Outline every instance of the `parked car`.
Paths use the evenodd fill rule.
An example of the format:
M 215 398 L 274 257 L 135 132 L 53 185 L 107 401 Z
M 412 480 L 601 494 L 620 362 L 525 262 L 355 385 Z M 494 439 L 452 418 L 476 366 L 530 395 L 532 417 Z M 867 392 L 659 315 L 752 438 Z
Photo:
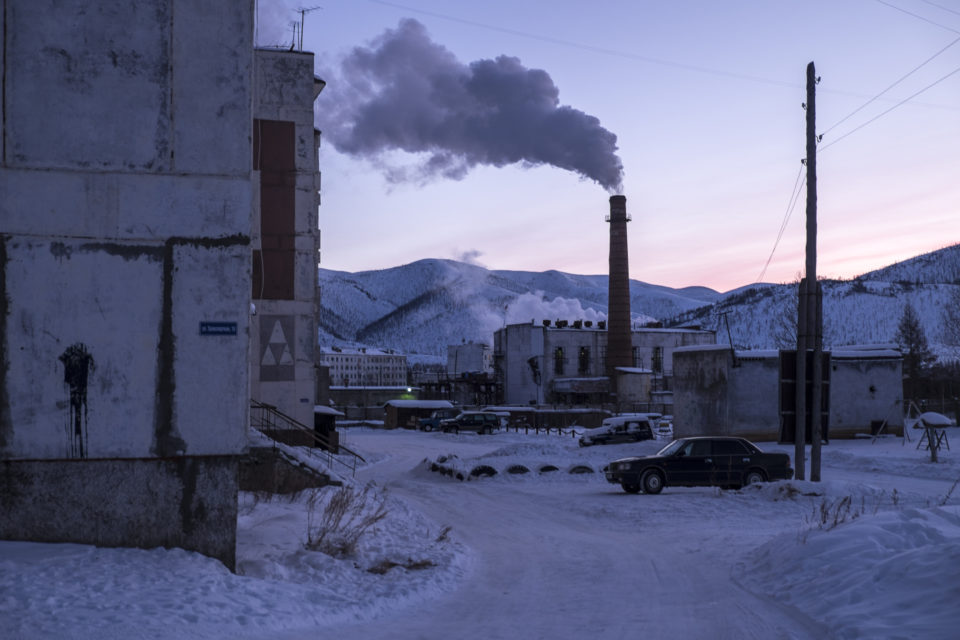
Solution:
M 666 415 L 668 416 L 662 416 L 657 420 L 655 421 L 654 428 L 654 434 L 658 439 L 673 440 L 673 431 L 672 416 Z
M 607 482 L 620 484 L 625 492 L 657 494 L 666 486 L 719 486 L 725 488 L 737 488 L 759 482 L 793 478 L 789 455 L 782 453 L 765 453 L 746 439 L 735 437 L 691 437 L 674 440 L 653 456 L 623 458 L 612 462 L 604 469 Z
M 646 440 L 654 438 L 654 425 L 661 415 L 654 413 L 632 414 L 612 417 L 604 419 L 600 427 L 586 430 L 579 438 L 579 446 L 585 446 L 604 444 L 613 444 Z
M 421 418 L 418 423 L 418 428 L 423 431 L 434 431 L 439 430 L 441 421 L 454 418 L 458 415 L 459 410 L 451 408 L 435 409 L 428 418 Z
M 440 430 L 447 433 L 459 433 L 462 431 L 474 431 L 485 434 L 491 434 L 500 427 L 500 418 L 496 413 L 475 411 L 467 411 L 461 413 L 453 419 L 442 420 L 440 424 Z

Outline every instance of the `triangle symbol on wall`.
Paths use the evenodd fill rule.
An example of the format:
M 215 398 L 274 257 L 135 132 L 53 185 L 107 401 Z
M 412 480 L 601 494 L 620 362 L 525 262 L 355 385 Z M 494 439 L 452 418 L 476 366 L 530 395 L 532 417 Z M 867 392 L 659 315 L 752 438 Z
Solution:
M 278 365 L 293 365 L 294 363 L 288 346 L 285 344 L 281 355 L 279 361 Z
M 270 347 L 269 346 L 264 350 L 264 355 L 261 361 L 261 366 L 276 366 L 277 362 L 274 356 Z
M 279 320 L 276 321 L 272 330 L 271 335 L 269 340 L 269 344 L 282 344 L 286 345 L 287 341 Z

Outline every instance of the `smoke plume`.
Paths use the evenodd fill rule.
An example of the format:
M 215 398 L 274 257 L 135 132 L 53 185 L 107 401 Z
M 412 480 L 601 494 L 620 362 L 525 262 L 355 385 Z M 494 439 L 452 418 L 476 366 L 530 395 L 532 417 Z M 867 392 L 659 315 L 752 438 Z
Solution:
M 549 165 L 578 173 L 611 191 L 620 190 L 623 172 L 614 134 L 603 128 L 597 118 L 559 103 L 557 87 L 545 70 L 525 68 L 517 58 L 505 56 L 463 64 L 447 49 L 431 40 L 423 24 L 406 18 L 364 47 L 356 47 L 343 59 L 338 73 L 326 73 L 332 97 L 317 107 L 324 134 L 338 151 L 370 160 L 383 169 L 389 181 L 427 180 L 439 177 L 461 179 L 476 165 L 504 166 L 518 163 L 525 166 Z M 423 155 L 426 159 L 415 169 L 391 167 L 387 154 L 397 151 Z
M 566 320 L 571 321 L 579 319 L 593 321 L 606 320 L 606 314 L 590 308 L 584 308 L 579 300 L 557 297 L 552 300 L 547 300 L 542 290 L 531 293 L 525 293 L 520 295 L 509 304 L 505 314 L 505 323 L 510 324 L 529 322 L 539 323 L 543 320 Z

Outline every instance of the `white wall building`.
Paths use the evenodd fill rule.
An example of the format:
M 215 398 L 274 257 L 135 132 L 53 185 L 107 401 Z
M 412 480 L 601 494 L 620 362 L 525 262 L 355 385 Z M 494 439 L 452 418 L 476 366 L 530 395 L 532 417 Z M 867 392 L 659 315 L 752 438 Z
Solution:
M 318 365 L 329 368 L 330 382 L 331 386 L 403 386 L 407 384 L 407 355 L 371 348 L 354 349 L 328 346 L 320 348 L 317 358 Z
M 180 546 L 234 563 L 237 508 L 237 462 L 247 443 L 250 282 L 252 3 L 216 0 L 200 3 L 172 0 L 73 2 L 36 0 L 5 2 L 0 13 L 0 307 L 0 485 L 4 486 L 0 538 L 120 546 Z

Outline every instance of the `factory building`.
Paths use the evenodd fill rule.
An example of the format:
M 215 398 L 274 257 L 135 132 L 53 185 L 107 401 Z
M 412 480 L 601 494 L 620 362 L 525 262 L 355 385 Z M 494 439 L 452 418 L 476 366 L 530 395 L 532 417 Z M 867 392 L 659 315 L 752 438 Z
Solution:
M 503 390 L 503 402 L 510 405 L 531 405 L 554 404 L 574 405 L 615 403 L 625 410 L 647 404 L 670 405 L 669 393 L 674 351 L 680 347 L 715 344 L 716 338 L 712 331 L 692 329 L 635 328 L 630 331 L 630 344 L 626 366 L 615 366 L 612 379 L 608 374 L 606 327 L 601 323 L 574 321 L 561 323 L 521 324 L 508 325 L 494 333 L 494 357 L 496 377 Z M 627 389 L 642 389 L 638 392 L 627 393 Z M 636 377 L 646 378 L 644 382 L 637 382 Z M 617 400 L 618 388 L 622 397 Z
M 456 345 L 447 345 L 447 361 L 446 372 L 449 377 L 457 378 L 467 374 L 493 374 L 493 354 L 489 345 L 481 343 L 475 343 L 471 341 Z

